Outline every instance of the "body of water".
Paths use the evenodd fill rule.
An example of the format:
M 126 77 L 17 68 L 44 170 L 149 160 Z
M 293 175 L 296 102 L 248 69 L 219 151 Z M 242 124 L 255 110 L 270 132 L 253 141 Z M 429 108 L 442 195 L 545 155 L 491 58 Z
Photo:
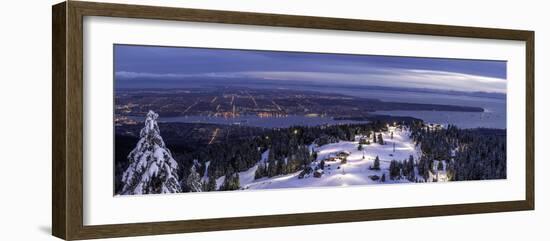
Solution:
M 328 93 L 349 95 L 358 97 L 378 99 L 384 101 L 412 103 L 435 104 L 465 106 L 479 107 L 484 108 L 485 112 L 460 112 L 438 111 L 382 111 L 374 112 L 374 114 L 379 114 L 395 116 L 407 116 L 421 119 L 428 123 L 447 124 L 452 124 L 462 128 L 475 128 L 479 127 L 490 128 L 506 129 L 506 99 L 500 98 L 477 97 L 462 95 L 452 95 L 437 93 L 418 92 L 394 90 L 372 90 L 341 88 L 319 88 L 311 87 L 308 91 L 316 91 Z M 292 126 L 314 126 L 328 124 L 367 123 L 368 121 L 334 120 L 330 117 L 316 117 L 298 116 L 276 117 L 260 117 L 253 115 L 245 115 L 233 118 L 198 116 L 160 117 L 159 122 L 209 123 L 214 124 L 242 125 L 269 128 L 284 128 Z M 129 117 L 142 122 L 143 117 Z
M 334 120 L 330 117 L 317 117 L 297 116 L 275 117 L 260 117 L 253 115 L 245 115 L 232 118 L 205 116 L 189 116 L 167 117 L 159 117 L 158 122 L 171 122 L 194 123 L 222 124 L 227 125 L 239 125 L 269 128 L 287 128 L 293 126 L 315 126 L 328 124 L 333 125 L 339 124 L 360 123 L 368 123 L 368 121 L 337 120 Z M 138 121 L 143 121 L 143 117 L 128 117 Z
M 462 95 L 451 95 L 436 93 L 413 92 L 407 91 L 381 90 L 368 90 L 336 89 L 328 90 L 320 88 L 311 90 L 329 93 L 336 93 L 366 98 L 378 99 L 384 101 L 431 104 L 453 105 L 479 107 L 484 108 L 485 112 L 459 112 L 437 111 L 379 111 L 374 113 L 395 116 L 408 116 L 418 118 L 430 123 L 447 124 L 452 124 L 462 128 L 475 128 L 479 127 L 490 128 L 506 129 L 506 99 L 499 98 L 477 97 Z

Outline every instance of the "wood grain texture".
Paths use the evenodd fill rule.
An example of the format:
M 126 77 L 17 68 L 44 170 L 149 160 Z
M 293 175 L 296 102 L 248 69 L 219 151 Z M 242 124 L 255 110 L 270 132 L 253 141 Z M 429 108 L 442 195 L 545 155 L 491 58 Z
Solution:
M 66 136 L 67 144 L 67 149 L 66 153 L 67 159 L 67 194 L 69 197 L 67 200 L 67 229 L 68 239 L 78 238 L 80 233 L 83 228 L 83 16 L 78 6 L 68 1 L 67 10 L 67 82 L 67 90 L 66 94 L 67 98 L 67 132 Z
M 530 208 L 526 202 L 521 201 L 505 202 L 433 206 L 362 210 L 312 213 L 245 217 L 212 219 L 185 221 L 155 222 L 151 223 L 123 224 L 91 226 L 85 226 L 78 238 L 88 239 L 93 238 L 99 238 L 133 236 L 160 234 L 167 234 L 197 232 L 240 229 L 275 227 L 350 222 L 426 217 L 438 216 L 470 214 L 528 210 Z
M 422 35 L 445 36 L 515 40 L 524 40 L 529 36 L 530 31 L 502 29 L 426 24 L 381 21 L 305 16 L 273 14 L 195 9 L 174 8 L 166 7 L 86 2 L 71 2 L 81 8 L 84 15 L 91 16 L 100 16 L 168 20 L 237 24 L 267 26 L 290 27 L 322 29 L 356 31 L 360 31 L 407 34 Z
M 300 16 L 174 8 L 70 1 L 53 6 L 52 77 L 53 93 L 52 176 L 52 231 L 55 236 L 68 240 L 191 232 L 301 225 L 436 216 L 528 210 L 534 209 L 534 32 L 530 31 L 392 22 Z M 525 200 L 467 204 L 414 207 L 294 214 L 179 221 L 107 225 L 83 226 L 83 56 L 83 16 L 100 16 L 218 23 L 322 29 L 407 34 L 513 40 L 526 41 L 526 97 L 526 189 Z
M 534 210 L 535 206 L 535 153 L 535 82 L 534 78 L 535 68 L 535 32 L 530 32 L 525 40 L 526 42 L 526 161 L 526 201 L 529 205 L 530 209 Z
M 65 96 L 66 90 L 65 82 L 66 78 L 65 65 L 66 67 L 66 23 L 65 19 L 66 3 L 60 3 L 52 7 L 52 234 L 61 238 L 66 238 L 66 201 L 67 197 L 66 186 L 66 160 L 65 156 L 66 148 L 65 136 L 66 132 L 66 100 Z

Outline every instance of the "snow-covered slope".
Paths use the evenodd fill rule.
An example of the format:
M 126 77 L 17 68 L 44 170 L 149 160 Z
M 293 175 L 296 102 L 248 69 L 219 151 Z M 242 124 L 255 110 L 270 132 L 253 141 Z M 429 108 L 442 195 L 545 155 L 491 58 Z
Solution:
M 385 145 L 375 143 L 368 145 L 363 145 L 363 150 L 358 150 L 359 142 L 357 137 L 357 141 L 343 141 L 316 147 L 312 147 L 319 153 L 316 162 L 335 156 L 338 152 L 348 152 L 347 163 L 341 164 L 341 160 L 329 161 L 325 161 L 325 165 L 322 176 L 318 178 L 311 176 L 302 179 L 298 178 L 299 172 L 286 175 L 269 178 L 262 178 L 254 181 L 254 173 L 257 169 L 257 165 L 244 172 L 239 173 L 241 187 L 246 190 L 251 189 L 269 189 L 299 187 L 315 187 L 381 184 L 380 180 L 373 180 L 369 177 L 375 175 L 381 177 L 384 173 L 386 178 L 385 183 L 409 182 L 405 179 L 395 180 L 390 180 L 389 175 L 389 168 L 391 160 L 402 161 L 408 159 L 411 154 L 416 161 L 419 158 L 420 152 L 409 137 L 411 133 L 407 130 L 403 130 L 390 126 L 387 132 L 382 133 Z M 370 167 L 374 165 L 374 161 L 377 155 L 380 160 L 380 170 L 371 170 Z M 391 132 L 393 132 L 393 138 L 391 138 Z M 442 177 L 440 180 L 445 181 Z
M 245 171 L 241 172 L 239 172 L 239 183 L 242 185 L 254 182 L 255 174 L 256 171 L 258 167 L 258 164 L 261 163 L 266 164 L 269 153 L 269 150 L 266 151 L 262 153 L 260 161 L 255 165 L 249 169 Z M 218 189 L 225 181 L 225 176 L 223 176 L 216 179 L 216 184 Z

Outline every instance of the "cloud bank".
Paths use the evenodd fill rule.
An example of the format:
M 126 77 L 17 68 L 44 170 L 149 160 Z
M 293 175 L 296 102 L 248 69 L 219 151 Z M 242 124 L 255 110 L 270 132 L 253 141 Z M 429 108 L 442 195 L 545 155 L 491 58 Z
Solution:
M 117 79 L 131 80 L 134 79 L 157 79 L 177 81 L 183 81 L 204 78 L 238 78 L 251 79 L 259 83 L 263 80 L 275 81 L 280 80 L 332 85 L 339 84 L 365 86 L 373 86 L 394 87 L 417 88 L 473 92 L 477 92 L 506 93 L 506 79 L 493 77 L 445 71 L 416 69 L 386 68 L 364 68 L 360 71 L 354 70 L 349 73 L 341 72 L 293 71 L 246 71 L 224 72 L 192 73 L 155 73 L 143 72 L 121 71 L 116 72 Z

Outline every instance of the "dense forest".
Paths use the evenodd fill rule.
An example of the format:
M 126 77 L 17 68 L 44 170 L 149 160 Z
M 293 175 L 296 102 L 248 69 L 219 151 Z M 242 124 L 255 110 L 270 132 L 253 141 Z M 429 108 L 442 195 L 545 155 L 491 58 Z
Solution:
M 392 160 L 389 168 L 390 180 L 402 179 L 406 179 L 411 182 L 417 182 L 438 181 L 433 176 L 433 172 L 445 170 L 448 181 L 485 180 L 506 178 L 506 130 L 481 128 L 471 129 L 460 129 L 455 126 L 451 125 L 444 127 L 437 125 L 426 125 L 421 122 L 416 122 L 410 125 L 411 132 L 411 136 L 415 143 L 420 148 L 422 155 L 418 160 L 414 160 L 412 156 L 405 160 Z
M 479 129 L 460 129 L 455 126 L 450 125 L 445 128 L 437 128 L 432 126 L 416 125 L 412 125 L 412 136 L 416 143 L 420 146 L 423 155 L 418 162 L 418 170 L 426 180 L 428 175 L 428 170 L 433 170 L 434 160 L 438 160 L 445 161 L 447 168 L 447 174 L 450 180 L 460 181 L 467 180 L 475 180 L 502 179 L 506 178 L 506 130 L 477 128 Z M 441 169 L 441 165 L 435 168 Z

